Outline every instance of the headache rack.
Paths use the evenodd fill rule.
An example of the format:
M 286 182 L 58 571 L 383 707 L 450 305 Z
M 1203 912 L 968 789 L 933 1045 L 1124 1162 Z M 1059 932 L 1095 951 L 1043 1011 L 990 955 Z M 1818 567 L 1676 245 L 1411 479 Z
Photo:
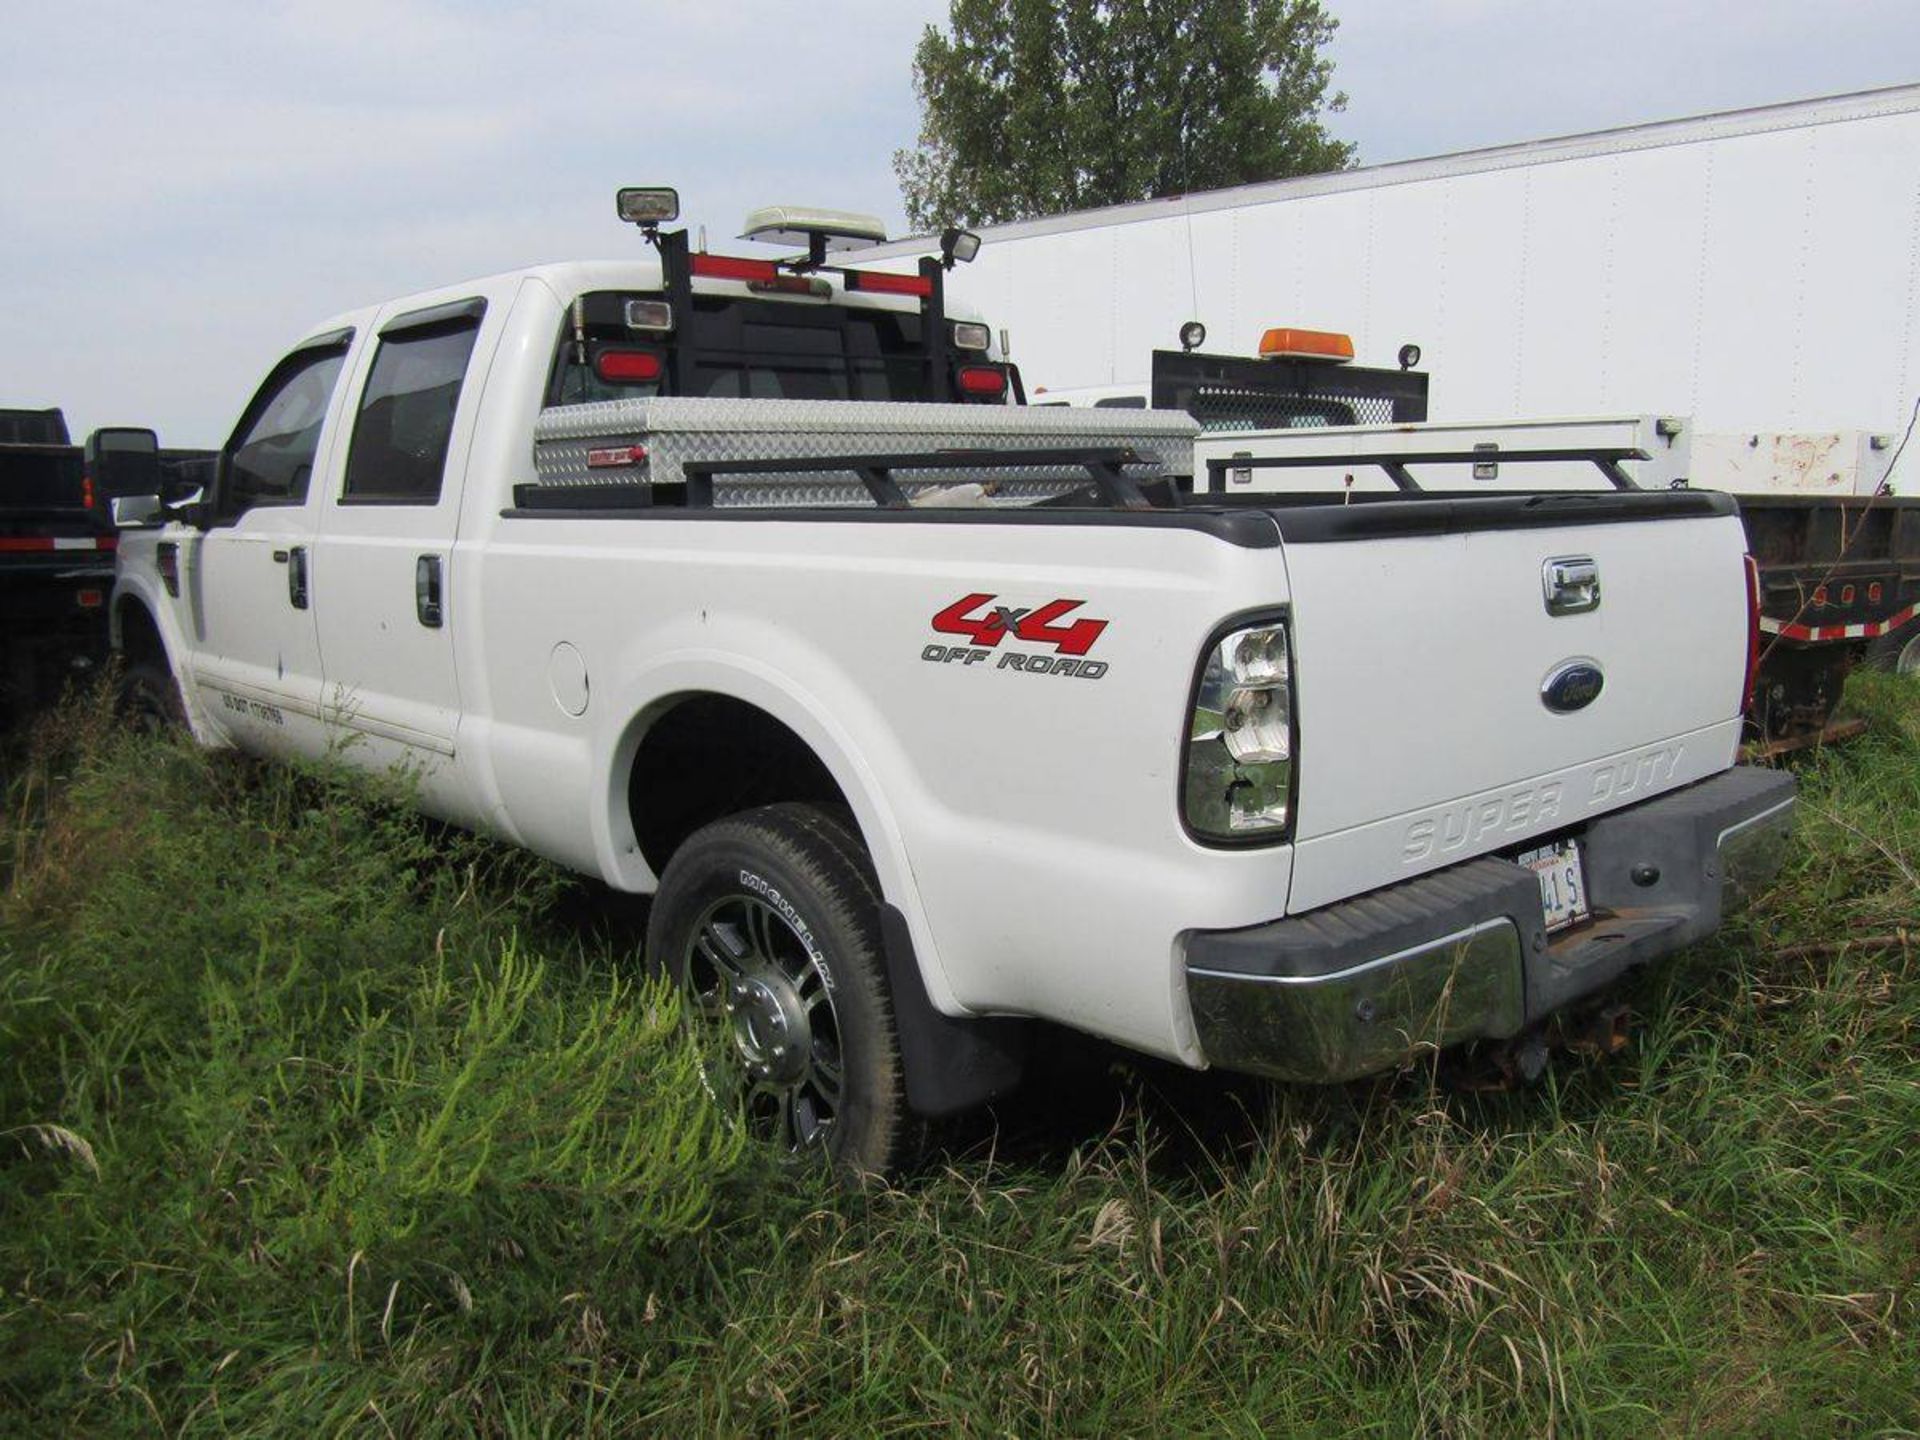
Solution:
M 1422 372 L 1307 361 L 1156 350 L 1152 356 L 1151 406 L 1156 409 L 1187 411 L 1209 433 L 1423 422 L 1428 418 L 1429 377 Z
M 897 472 L 936 471 L 992 484 L 995 471 L 1041 470 L 1085 473 L 1084 484 L 1074 477 L 1059 482 L 1068 487 L 1053 497 L 1029 501 L 1033 505 L 1061 504 L 1090 489 L 1103 507 L 1135 511 L 1178 507 L 1179 489 L 1165 476 L 1144 479 L 1128 474 L 1126 469 L 1154 463 L 1154 457 L 1125 446 L 916 451 L 897 453 L 754 459 L 684 460 L 679 484 L 544 485 L 536 482 L 514 485 L 515 508 L 528 511 L 589 511 L 670 507 L 710 509 L 716 506 L 715 478 L 845 474 L 855 477 L 876 509 L 905 511 L 931 503 L 927 492 L 953 488 L 967 480 L 946 480 L 910 496 L 895 478 Z

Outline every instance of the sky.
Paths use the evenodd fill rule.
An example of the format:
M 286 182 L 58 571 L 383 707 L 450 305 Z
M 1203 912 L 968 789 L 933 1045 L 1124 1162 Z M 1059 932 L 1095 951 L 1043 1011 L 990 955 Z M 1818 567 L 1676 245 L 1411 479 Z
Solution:
M 486 0 L 332 0 L 324 5 L 203 0 L 78 0 L 65 6 L 6 0 L 0 72 L 0 405 L 63 405 L 76 436 L 100 424 L 151 424 L 166 444 L 218 446 L 263 372 L 290 342 L 331 313 L 445 283 L 541 261 L 636 254 L 640 238 L 612 215 L 618 185 L 676 184 L 685 218 L 720 248 L 754 205 L 797 202 L 865 211 L 905 229 L 890 157 L 918 133 L 910 56 L 923 26 L 945 20 L 946 0 L 578 0 L 553 8 Z M 1898 0 L 1324 0 L 1342 24 L 1330 51 L 1348 107 L 1327 121 L 1367 164 L 1920 80 L 1920 3 Z

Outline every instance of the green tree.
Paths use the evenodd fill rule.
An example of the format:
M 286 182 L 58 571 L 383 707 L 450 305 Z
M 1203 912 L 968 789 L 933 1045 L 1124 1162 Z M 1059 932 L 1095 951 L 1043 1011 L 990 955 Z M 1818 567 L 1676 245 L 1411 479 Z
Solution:
M 1333 64 L 1322 52 L 1338 25 L 1317 0 L 951 0 L 949 35 L 930 25 L 916 48 L 914 72 L 922 113 L 920 144 L 893 157 L 910 221 L 924 231 L 949 223 L 985 224 L 1347 167 L 1356 148 L 1329 135 L 1321 117 L 1344 109 L 1345 94 L 1328 93 Z

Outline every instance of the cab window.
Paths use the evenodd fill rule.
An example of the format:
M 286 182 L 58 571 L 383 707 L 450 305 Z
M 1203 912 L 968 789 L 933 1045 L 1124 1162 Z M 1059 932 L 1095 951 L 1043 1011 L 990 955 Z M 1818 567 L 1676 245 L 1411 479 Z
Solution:
M 384 332 L 359 404 L 346 470 L 342 502 L 432 505 L 439 500 L 458 399 L 481 320 L 471 313 L 449 320 Z
M 298 505 L 306 498 L 322 427 L 347 349 L 343 344 L 300 351 L 282 361 L 256 396 L 229 443 L 218 512 L 230 519 L 257 505 Z

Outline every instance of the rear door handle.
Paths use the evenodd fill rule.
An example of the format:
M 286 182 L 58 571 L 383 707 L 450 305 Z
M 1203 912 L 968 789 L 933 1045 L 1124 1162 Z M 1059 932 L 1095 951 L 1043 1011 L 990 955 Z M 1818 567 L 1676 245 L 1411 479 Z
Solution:
M 442 563 L 439 555 L 420 555 L 416 561 L 415 584 L 417 619 L 423 627 L 440 629 L 443 623 L 442 580 Z
M 1588 612 L 1598 609 L 1601 593 L 1597 565 L 1590 556 L 1567 556 L 1547 559 L 1543 564 L 1542 576 L 1544 600 L 1547 612 L 1554 616 Z
M 309 606 L 308 564 L 308 552 L 305 546 L 295 546 L 285 553 L 285 562 L 288 566 L 288 589 L 289 601 L 294 608 L 306 610 Z M 275 551 L 276 560 L 281 559 L 281 552 Z

